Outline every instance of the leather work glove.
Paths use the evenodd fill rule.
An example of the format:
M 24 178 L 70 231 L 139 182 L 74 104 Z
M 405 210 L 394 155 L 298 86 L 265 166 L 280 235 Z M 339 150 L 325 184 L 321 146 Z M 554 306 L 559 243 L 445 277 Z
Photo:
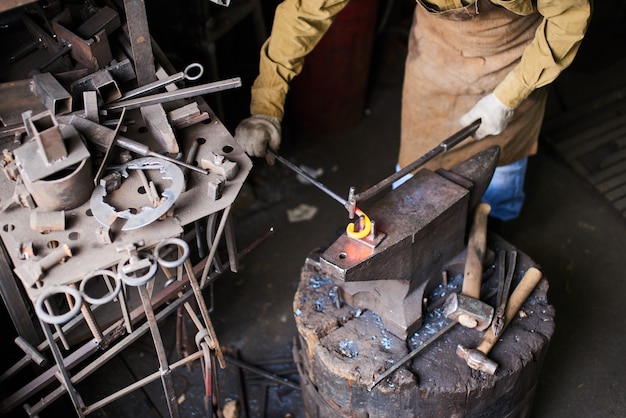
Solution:
M 235 139 L 247 154 L 252 157 L 266 157 L 268 164 L 273 165 L 275 159 L 266 154 L 268 146 L 272 151 L 277 152 L 281 141 L 281 121 L 277 118 L 264 115 L 253 115 L 240 122 L 235 131 Z
M 504 130 L 513 114 L 513 110 L 502 104 L 498 98 L 492 93 L 479 100 L 471 110 L 460 118 L 460 123 L 465 127 L 480 118 L 482 122 L 474 135 L 475 140 L 479 140 L 489 135 L 498 135 Z

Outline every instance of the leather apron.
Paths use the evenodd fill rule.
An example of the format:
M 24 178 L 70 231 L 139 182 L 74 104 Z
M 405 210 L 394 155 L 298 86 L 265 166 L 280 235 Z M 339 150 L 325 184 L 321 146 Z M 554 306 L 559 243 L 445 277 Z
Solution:
M 480 0 L 465 7 L 443 12 L 433 10 L 418 0 L 409 41 L 402 97 L 401 142 L 398 162 L 401 168 L 408 165 L 435 147 L 445 139 L 462 128 L 459 122 L 460 117 L 467 112 L 484 96 L 491 93 L 498 84 L 518 63 L 524 49 L 532 40 L 542 17 L 538 12 L 527 16 L 517 15 L 486 0 Z M 499 165 L 505 165 L 535 153 L 544 113 L 547 96 L 546 89 L 537 89 L 516 109 L 507 127 L 501 135 L 487 137 L 479 141 L 470 137 L 446 152 L 440 154 L 424 166 L 433 169 L 441 167 L 448 168 L 497 143 L 501 149 Z

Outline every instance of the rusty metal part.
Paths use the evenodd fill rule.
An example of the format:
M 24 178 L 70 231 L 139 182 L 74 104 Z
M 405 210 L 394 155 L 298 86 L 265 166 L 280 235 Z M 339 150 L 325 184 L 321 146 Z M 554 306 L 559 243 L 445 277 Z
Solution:
M 218 92 L 233 88 L 241 87 L 242 83 L 239 77 L 228 79 L 180 89 L 169 92 L 155 94 L 108 104 L 102 108 L 109 110 L 115 110 L 125 108 L 129 110 L 137 108 L 145 105 L 170 102 L 176 100 L 189 98 Z
M 67 258 L 72 256 L 72 252 L 67 244 L 64 244 L 55 249 L 49 254 L 39 260 L 27 260 L 21 265 L 14 269 L 17 276 L 22 280 L 25 285 L 30 287 L 34 286 L 36 282 L 40 280 L 44 277 L 44 273 Z
M 65 159 L 68 155 L 68 151 L 65 145 L 63 133 L 55 117 L 49 112 L 44 112 L 27 118 L 27 130 L 34 138 L 37 145 L 37 149 L 45 164 L 49 166 L 62 159 Z
M 13 339 L 17 346 L 24 352 L 26 356 L 36 364 L 41 367 L 48 365 L 48 360 L 34 347 L 30 344 L 23 338 L 19 336 Z
M 490 328 L 486 331 L 480 344 L 475 349 L 469 349 L 461 345 L 457 345 L 457 353 L 467 364 L 471 368 L 477 370 L 493 375 L 496 371 L 498 366 L 496 362 L 488 358 L 488 354 L 499 339 Z M 528 297 L 542 278 L 542 274 L 536 267 L 531 267 L 527 271 L 511 295 L 506 305 L 504 328 L 508 326 L 514 317 L 519 311 Z
M 96 91 L 100 102 L 105 103 L 109 103 L 121 97 L 122 93 L 116 81 L 111 74 L 109 70 L 105 69 L 100 69 L 89 74 L 71 83 L 70 88 L 73 95 L 78 98 L 86 91 Z
M 171 185 L 162 192 L 160 204 L 156 207 L 144 206 L 134 210 L 126 209 L 118 210 L 106 202 L 107 191 L 105 186 L 99 185 L 94 189 L 90 200 L 90 204 L 93 215 L 103 226 L 110 227 L 117 219 L 121 218 L 127 220 L 121 230 L 127 231 L 143 227 L 157 220 L 167 213 L 174 204 L 179 196 L 184 190 L 184 177 L 181 170 L 175 164 L 153 157 L 143 157 L 132 161 L 116 168 L 124 178 L 128 178 L 128 170 L 158 170 L 162 178 L 171 181 Z M 129 193 L 123 186 L 114 192 Z
M 174 129 L 182 129 L 198 123 L 210 120 L 210 115 L 206 112 L 201 112 L 196 103 L 194 102 L 168 112 L 168 117 L 171 122 Z
M 28 141 L 14 151 L 15 159 L 25 186 L 31 194 L 36 204 L 43 210 L 67 210 L 75 208 L 87 201 L 93 189 L 93 184 L 91 180 L 91 156 L 82 139 L 74 127 L 66 125 L 58 125 L 52 115 L 48 113 L 45 117 L 29 118 L 31 129 L 37 129 L 36 141 Z
M 22 21 L 27 29 L 31 34 L 39 43 L 38 47 L 46 50 L 51 53 L 53 58 L 58 57 L 54 60 L 50 59 L 45 63 L 38 66 L 38 71 L 43 71 L 48 66 L 62 58 L 64 62 L 62 63 L 67 69 L 71 68 L 71 63 L 69 57 L 67 57 L 69 50 L 67 46 L 59 43 L 45 30 L 38 25 L 25 13 L 22 17 Z
M 119 135 L 115 135 L 113 130 L 76 115 L 68 116 L 63 116 L 58 118 L 59 120 L 72 125 L 90 141 L 103 149 L 107 149 L 113 144 L 132 152 L 145 157 L 154 157 L 189 169 L 207 175 L 207 171 L 198 167 L 153 151 L 146 145 L 126 137 Z
M 459 296 L 455 293 L 450 294 L 445 304 L 444 311 L 446 317 L 458 320 L 460 324 L 468 328 L 475 328 L 480 331 L 485 330 L 490 325 L 493 318 L 494 308 L 480 300 L 480 294 L 482 279 L 484 258 L 486 250 L 487 218 L 491 208 L 489 204 L 482 202 L 474 209 L 474 217 L 467 246 L 462 292 Z
M 342 288 L 346 302 L 351 305 L 372 310 L 380 316 L 386 329 L 402 339 L 421 326 L 423 294 L 440 278 L 446 264 L 462 253 L 469 207 L 470 194 L 469 190 L 430 170 L 421 170 L 404 184 L 391 191 L 367 211 L 376 222 L 376 229 L 384 231 L 386 236 L 378 246 L 373 247 L 352 239 L 343 234 L 320 255 L 320 268 Z M 481 184 L 488 181 L 493 174 L 494 163 L 482 172 L 483 178 L 473 175 Z M 496 148 L 470 158 L 483 158 L 486 154 L 496 161 L 498 153 Z M 471 163 L 465 167 L 474 167 Z
M 398 369 L 414 358 L 422 351 L 428 347 L 456 325 L 459 322 L 455 320 L 451 320 L 438 331 L 431 336 L 431 337 L 395 363 L 387 370 L 376 377 L 372 383 L 368 385 L 367 389 L 370 391 L 380 382 L 392 374 Z
M 214 173 L 224 178 L 228 181 L 235 177 L 238 171 L 238 166 L 236 162 L 228 160 L 223 154 L 212 153 L 210 157 L 206 159 L 201 159 L 200 164 L 202 168 L 209 170 L 209 173 Z
M 175 154 L 180 151 L 178 143 L 172 127 L 168 119 L 162 104 L 155 104 L 143 106 L 140 109 L 145 126 L 164 152 Z
M 52 114 L 60 114 L 72 112 L 72 98 L 69 93 L 51 73 L 43 73 L 41 74 L 33 74 L 32 78 L 36 93 L 42 102 Z
M 66 8 L 52 20 L 53 29 L 57 37 L 59 43 L 70 46 L 70 54 L 73 59 L 93 71 L 104 67 L 113 60 L 111 49 L 109 43 L 106 29 L 101 29 L 88 38 L 85 39 L 78 34 L 73 32 L 70 28 L 74 26 L 70 12 L 70 10 Z
M 32 211 L 30 218 L 30 228 L 35 231 L 42 233 L 47 233 L 51 231 L 60 231 L 65 230 L 65 211 Z
M 506 303 L 509 295 L 510 287 L 516 266 L 517 256 L 517 251 L 513 250 L 508 253 L 506 272 L 502 285 L 498 290 L 496 305 L 496 309 L 492 325 L 492 331 L 496 337 L 500 336 L 504 328 Z M 504 262 L 504 257 L 501 258 Z
M 89 39 L 95 36 L 103 30 L 108 34 L 112 33 L 121 26 L 121 20 L 119 14 L 111 8 L 106 5 L 102 7 L 94 14 L 77 27 L 75 31 L 77 35 L 81 36 L 84 39 Z
M 151 37 L 148 26 L 148 20 L 144 1 L 140 0 L 123 0 L 126 17 L 126 24 L 123 28 L 127 34 L 132 50 L 132 56 L 134 65 L 137 75 L 137 83 L 140 87 L 156 80 L 156 75 L 155 62 L 152 48 Z

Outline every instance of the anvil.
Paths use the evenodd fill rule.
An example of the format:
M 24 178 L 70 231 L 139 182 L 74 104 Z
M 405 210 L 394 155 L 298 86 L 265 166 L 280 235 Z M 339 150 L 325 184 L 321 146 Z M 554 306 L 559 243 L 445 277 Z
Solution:
M 343 234 L 324 251 L 320 255 L 320 267 L 341 289 L 345 301 L 352 306 L 373 311 L 379 315 L 388 331 L 403 339 L 421 327 L 424 294 L 429 294 L 441 280 L 447 264 L 464 252 L 466 230 L 472 210 L 480 200 L 492 177 L 499 157 L 499 147 L 494 146 L 473 156 L 449 170 L 440 169 L 436 171 L 422 169 L 402 185 L 390 191 L 366 211 L 384 238 L 374 245 L 367 239 L 355 239 Z

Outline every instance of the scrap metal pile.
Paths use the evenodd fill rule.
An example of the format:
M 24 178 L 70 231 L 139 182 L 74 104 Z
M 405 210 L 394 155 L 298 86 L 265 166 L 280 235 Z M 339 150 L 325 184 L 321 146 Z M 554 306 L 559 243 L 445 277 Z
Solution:
M 161 379 L 170 416 L 180 416 L 170 370 L 197 359 L 223 366 L 224 360 L 201 292 L 225 269 L 237 270 L 237 255 L 230 209 L 251 168 L 251 162 L 201 96 L 242 85 L 238 78 L 200 84 L 203 66 L 194 62 L 182 71 L 174 70 L 150 34 L 143 0 L 122 0 L 98 5 L 94 2 L 29 4 L 6 2 L 0 12 L 16 12 L 15 29 L 2 44 L 11 48 L 0 70 L 0 139 L 2 145 L 0 185 L 1 237 L 3 246 L 2 295 L 19 335 L 16 341 L 26 354 L 0 377 L 3 384 L 25 367 L 52 358 L 55 364 L 42 367 L 41 375 L 0 402 L 0 415 L 22 405 L 32 417 L 63 395 L 69 395 L 78 416 L 85 416 L 149 382 Z M 86 406 L 76 385 L 150 330 L 159 362 L 159 370 L 136 384 Z M 197 351 L 169 365 L 157 322 L 184 307 L 197 326 Z M 224 234 L 230 263 L 220 264 L 216 250 Z M 188 241 L 196 242 L 197 231 L 206 231 L 206 243 L 190 250 Z M 75 329 L 88 328 L 88 340 L 76 338 Z M 36 395 L 37 404 L 23 406 Z

